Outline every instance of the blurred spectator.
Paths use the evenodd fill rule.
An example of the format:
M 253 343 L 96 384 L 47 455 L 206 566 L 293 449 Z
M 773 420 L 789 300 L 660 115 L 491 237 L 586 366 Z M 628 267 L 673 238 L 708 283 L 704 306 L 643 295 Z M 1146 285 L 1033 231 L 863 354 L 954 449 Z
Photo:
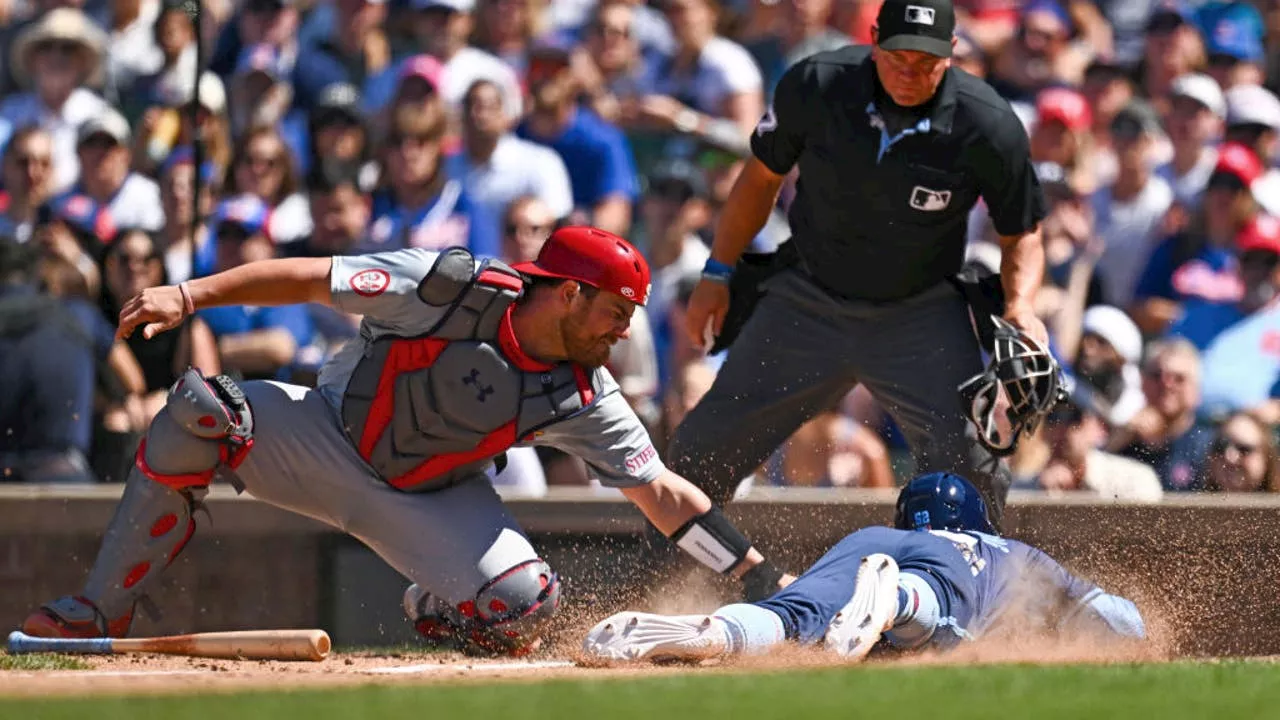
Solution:
M 299 101 L 304 107 L 313 108 L 326 89 L 336 83 L 362 87 L 367 79 L 389 68 L 392 60 L 392 48 L 382 27 L 387 17 L 387 0 L 334 0 L 335 20 L 332 31 L 316 42 L 302 48 L 293 77 Z
M 1216 153 L 1218 157 L 1213 174 L 1209 178 L 1202 206 L 1188 227 L 1158 245 L 1148 260 L 1136 287 L 1132 315 L 1147 334 L 1162 334 L 1181 311 L 1182 304 L 1191 299 L 1230 303 L 1239 299 L 1242 291 L 1236 260 L 1236 238 L 1258 215 L 1258 206 L 1250 189 L 1261 176 L 1263 168 L 1254 153 L 1238 143 L 1227 143 Z
M 1090 105 L 1093 120 L 1092 135 L 1093 158 L 1090 164 L 1097 183 L 1103 185 L 1113 182 L 1117 172 L 1116 159 L 1111 146 L 1111 125 L 1117 114 L 1133 100 L 1137 93 L 1132 78 L 1120 68 L 1104 62 L 1094 62 L 1086 70 L 1083 83 L 1080 89 Z
M 453 114 L 457 113 L 467 89 L 479 79 L 489 79 L 502 88 L 508 116 L 513 120 L 522 115 L 522 98 L 519 81 L 514 70 L 497 57 L 467 44 L 473 29 L 474 0 L 408 0 L 411 7 L 410 22 L 415 48 L 438 61 L 442 66 L 437 83 L 440 94 Z M 396 91 L 396 86 L 419 56 L 415 56 L 387 69 L 370 80 L 366 88 L 366 102 L 370 107 L 381 108 Z
M 88 462 L 97 368 L 107 361 L 113 342 L 113 330 L 93 309 L 82 303 L 64 301 L 40 289 L 36 247 L 0 239 L 0 482 L 96 482 Z
M 567 217 L 573 209 L 573 198 L 568 173 L 563 162 L 553 149 L 514 136 L 504 111 L 501 89 L 489 80 L 479 80 L 471 87 L 463 100 L 463 150 L 448 159 L 446 166 L 449 177 L 462 180 L 464 190 L 474 203 L 472 221 L 478 226 L 473 234 L 473 253 L 496 256 L 499 252 L 502 235 L 501 219 L 509 204 L 522 195 L 533 195 L 543 201 L 555 219 Z
M 676 46 L 671 56 L 657 63 L 654 72 L 653 94 L 642 97 L 630 105 L 624 103 L 623 116 L 627 122 L 663 131 L 700 134 L 706 132 L 708 123 L 721 118 L 732 122 L 745 137 L 753 131 L 764 111 L 761 74 L 751 55 L 740 45 L 715 33 L 720 10 L 717 0 L 665 0 L 663 8 L 674 34 Z
M 1066 181 L 1075 192 L 1089 193 L 1097 186 L 1093 165 L 1093 148 L 1090 130 L 1093 118 L 1089 103 L 1082 94 L 1070 88 L 1055 87 L 1042 90 L 1036 98 L 1036 118 L 1029 135 L 1031 160 L 1037 163 L 1052 162 L 1066 172 Z
M 131 123 L 138 123 L 145 107 L 160 97 L 163 92 L 190 97 L 196 62 L 195 29 L 193 20 L 182 0 L 161 0 L 154 23 L 149 31 L 153 37 L 153 45 L 158 53 L 158 65 L 132 79 L 115 85 L 119 91 L 118 107 Z
M 211 162 L 203 162 L 200 169 L 200 192 L 198 216 L 193 219 L 193 194 L 195 190 L 196 170 L 194 166 L 194 155 L 191 148 L 181 147 L 171 153 L 160 173 L 161 202 L 164 210 L 165 225 L 155 237 L 163 257 L 168 284 L 176 284 L 190 279 L 194 272 L 194 258 L 200 254 L 209 241 L 205 219 L 212 213 L 220 179 L 217 167 Z
M 1143 61 L 1141 67 L 1140 81 L 1149 98 L 1163 110 L 1167 110 L 1165 103 L 1173 89 L 1176 80 L 1186 74 L 1196 72 L 1205 66 L 1206 61 L 1204 44 L 1191 12 L 1180 0 L 1160 4 L 1153 9 L 1146 27 L 1145 47 L 1142 51 Z M 1115 0 L 1110 4 L 1114 7 L 1128 7 L 1134 10 L 1144 7 L 1151 8 L 1152 2 L 1136 3 L 1125 0 Z M 1140 34 L 1137 38 L 1140 48 L 1143 39 Z
M 1082 330 L 1078 349 L 1063 347 L 1062 352 L 1069 357 L 1074 357 L 1070 370 L 1079 387 L 1079 391 L 1088 393 L 1093 411 L 1113 427 L 1126 425 L 1145 405 L 1141 384 L 1141 376 L 1137 366 L 1142 354 L 1142 337 L 1136 325 L 1122 310 L 1111 306 L 1100 305 L 1089 308 L 1083 315 Z
M 274 379 L 290 381 L 299 352 L 311 343 L 314 330 L 305 304 L 272 307 L 229 306 L 208 308 L 198 311 L 199 317 L 207 323 L 217 339 L 218 349 L 225 371 L 246 379 Z M 272 258 L 276 249 L 267 233 L 268 208 L 257 196 L 241 195 L 222 202 L 218 207 L 210 224 L 215 234 L 216 263 L 212 271 L 222 272 L 246 263 Z
M 1197 422 L 1197 411 L 1200 401 L 1200 359 L 1197 349 L 1184 339 L 1176 338 L 1168 341 L 1157 341 L 1150 346 L 1143 372 L 1142 386 L 1147 405 L 1127 424 L 1113 433 L 1109 447 L 1121 454 L 1149 464 L 1155 469 L 1166 491 L 1203 490 L 1205 479 L 1205 460 L 1214 435 L 1210 430 Z
M 1019 30 L 994 61 L 989 81 L 1001 95 L 1012 101 L 1033 101 L 1037 93 L 1044 88 L 1055 84 L 1080 85 L 1088 58 L 1082 50 L 1072 45 L 1070 39 L 1076 28 L 1067 10 L 1056 0 L 1031 0 L 1023 6 Z
M 541 48 L 532 55 L 528 78 L 531 106 L 529 114 L 516 131 L 520 137 L 550 146 L 560 155 L 568 172 L 575 206 L 574 224 L 588 224 L 622 235 L 627 235 L 631 224 L 631 205 L 637 193 L 634 164 L 628 142 L 620 131 L 589 110 L 578 106 L 576 99 L 580 88 L 566 52 L 553 48 Z
M 1102 303 L 1102 285 L 1095 268 L 1102 251 L 1102 240 L 1094 233 L 1092 207 L 1086 198 L 1073 188 L 1064 170 L 1054 163 L 1037 163 L 1036 170 L 1048 207 L 1048 213 L 1041 225 L 1046 267 L 1044 282 L 1036 299 L 1038 315 L 1046 320 L 1051 339 L 1060 348 L 1075 348 L 1078 344 L 1083 315 L 1085 309 Z M 999 272 L 1000 250 L 996 243 L 984 243 L 973 248 L 988 247 L 992 256 L 987 269 L 991 272 Z
M 1261 18 L 1257 10 L 1247 2 L 1210 2 L 1199 10 L 1198 20 L 1205 38 L 1208 61 L 1208 74 L 1214 78 L 1225 91 L 1242 84 L 1260 85 L 1265 79 L 1265 54 L 1263 44 L 1263 28 Z
M 644 94 L 651 83 L 640 40 L 636 37 L 639 10 L 648 6 L 633 4 L 624 0 L 604 0 L 597 5 L 591 20 L 585 29 L 583 48 L 590 62 L 583 62 L 575 52 L 572 63 L 583 94 L 592 110 L 609 122 L 617 122 L 622 111 L 622 103 L 639 97 Z M 667 27 L 663 18 L 661 27 Z
M 104 100 L 85 86 L 100 85 L 103 75 L 105 35 L 82 11 L 60 7 L 50 12 L 24 30 L 13 45 L 9 59 L 13 66 L 15 78 L 24 86 L 33 83 L 32 91 L 6 97 L 0 105 L 0 122 L 7 123 L 10 130 L 35 123 L 52 135 L 54 145 L 54 190 L 60 191 L 70 186 L 80 173 L 75 151 L 77 130 L 85 121 L 98 116 L 108 108 Z
M 161 333 L 148 340 L 138 331 L 124 341 L 140 365 L 145 384 L 143 408 L 147 424 L 163 408 L 170 388 L 188 367 L 195 367 L 208 376 L 219 374 L 221 367 L 214 337 L 206 323 L 198 317 L 190 316 L 173 332 Z M 122 229 L 115 241 L 107 250 L 104 262 L 104 290 L 101 302 L 102 310 L 109 321 L 115 321 L 125 302 L 147 288 L 168 284 L 161 249 L 151 234 L 141 229 Z
M 292 68 L 303 44 L 299 42 L 301 18 L 297 0 L 247 0 L 238 4 L 238 13 L 222 26 L 208 66 L 210 70 L 225 78 L 233 74 L 244 49 L 259 44 L 269 45 L 280 51 Z
M 1081 491 L 1093 494 L 1101 499 L 1134 502 L 1154 502 L 1160 500 L 1163 493 L 1158 477 L 1150 466 L 1132 459 L 1109 453 L 1099 449 L 1107 440 L 1107 429 L 1104 420 L 1092 409 L 1072 401 L 1058 404 L 1045 421 L 1044 434 L 1050 450 L 1049 462 L 1040 473 L 1037 482 L 1039 488 L 1055 493 Z
M 442 145 L 447 120 L 440 103 L 436 102 L 420 108 L 404 105 L 395 113 L 384 153 L 386 187 L 375 196 L 373 210 L 374 221 L 370 233 L 370 247 L 381 251 L 414 246 L 437 251 L 452 246 L 468 247 L 475 251 L 474 242 L 478 225 L 473 220 L 473 205 L 460 180 L 449 178 L 445 170 Z
M 958 26 L 955 35 L 957 42 L 953 49 L 952 65 L 985 80 L 988 74 L 988 59 L 984 48 L 967 32 L 963 28 Z
M 300 169 L 304 175 L 309 172 L 313 164 L 331 159 L 357 166 L 360 171 L 361 188 L 372 189 L 380 172 L 378 164 L 374 158 L 373 139 L 360 109 L 361 103 L 359 92 L 354 85 L 340 83 L 328 86 L 321 91 L 309 114 L 306 136 L 306 146 L 298 156 Z
M 1161 132 L 1159 120 L 1150 105 L 1140 100 L 1132 100 L 1112 120 L 1110 132 L 1117 159 L 1117 173 L 1114 183 L 1098 191 L 1093 198 L 1097 232 L 1106 244 L 1098 269 L 1107 302 L 1123 308 L 1131 302 L 1138 277 L 1153 248 L 1156 233 L 1172 202 L 1172 190 L 1164 180 L 1152 173 L 1153 150 Z
M 656 166 L 648 178 L 648 187 L 640 205 L 641 216 L 647 239 L 647 253 L 652 275 L 652 288 L 648 307 L 655 317 L 654 329 L 659 355 L 660 376 L 664 385 L 671 377 L 672 369 L 665 364 L 672 335 L 684 332 L 684 328 L 668 325 L 668 308 L 675 300 L 682 282 L 699 277 L 710 252 L 697 233 L 706 228 L 710 218 L 709 189 L 702 171 L 685 160 L 668 160 Z
M 1207 459 L 1207 490 L 1219 492 L 1280 492 L 1280 475 L 1275 437 L 1271 426 L 1259 418 L 1249 413 L 1237 413 L 1222 423 Z
M 556 219 L 544 202 L 535 196 L 527 195 L 516 198 L 509 204 L 503 216 L 503 237 L 501 254 L 502 260 L 512 263 L 533 261 L 556 225 Z M 652 307 L 652 293 L 649 300 Z
M 829 26 L 834 0 L 780 0 L 786 11 L 783 21 L 775 24 L 771 33 L 747 44 L 747 48 L 762 73 L 767 94 L 771 97 L 774 88 L 785 70 L 800 60 L 816 53 L 835 49 L 851 44 L 853 39 Z
M 152 180 L 130 170 L 130 129 L 124 117 L 109 107 L 98 116 L 85 122 L 78 130 L 77 151 L 81 170 L 80 179 L 69 192 L 82 193 L 108 209 L 114 222 L 120 227 L 136 227 L 152 232 L 158 231 L 165 223 L 158 185 Z
M 507 64 L 521 79 L 527 70 L 528 52 L 531 43 L 546 32 L 543 13 L 543 0 L 479 0 L 474 31 L 472 37 L 476 47 L 497 57 Z
M 1225 140 L 1229 142 L 1237 142 L 1251 148 L 1261 161 L 1266 173 L 1252 186 L 1254 196 L 1266 211 L 1274 215 L 1280 215 L 1280 170 L 1271 167 L 1280 156 L 1280 99 L 1268 90 L 1256 85 L 1240 85 L 1226 91 L 1227 113 Z
M 1185 212 L 1194 212 L 1199 206 L 1201 196 L 1218 159 L 1215 144 L 1222 137 L 1227 110 L 1224 96 L 1217 84 L 1205 74 L 1189 73 L 1174 80 L 1169 91 L 1170 107 L 1166 127 L 1173 151 L 1171 160 L 1156 170 L 1156 174 L 1173 188 L 1174 199 Z
M 26 243 L 31 237 L 38 210 L 51 196 L 53 175 L 53 144 L 49 133 L 34 125 L 27 125 L 15 132 L 4 150 L 0 198 L 0 237 L 10 238 L 20 243 Z
M 300 241 L 281 246 L 282 254 L 293 257 L 322 257 L 359 254 L 366 244 L 372 211 L 372 196 L 361 186 L 359 166 L 333 158 L 318 164 L 308 175 L 306 184 L 314 228 L 312 234 Z
M 1199 300 L 1189 301 L 1182 316 L 1172 325 L 1171 334 L 1186 337 L 1201 349 L 1203 372 L 1201 417 L 1219 418 L 1230 412 L 1245 410 L 1258 411 L 1268 422 L 1280 416 L 1280 403 L 1273 398 L 1280 397 L 1280 305 L 1275 301 L 1280 292 L 1280 220 L 1267 216 L 1260 216 L 1236 241 L 1244 296 L 1236 303 L 1215 303 Z
M 273 127 L 259 126 L 251 129 L 239 139 L 226 189 L 229 195 L 245 193 L 252 194 L 266 203 L 270 209 L 269 237 L 277 243 L 293 242 L 310 234 L 312 225 L 305 196 L 298 185 L 296 165 L 288 146 L 279 131 Z
M 99 263 L 106 248 L 115 237 L 117 227 L 108 210 L 83 194 L 64 194 L 49 201 L 38 210 L 31 241 L 64 261 L 78 272 L 84 284 L 84 297 L 96 297 L 100 290 L 101 276 Z
M 227 99 L 225 87 L 215 74 L 205 71 L 199 79 L 196 118 L 191 117 L 191 79 L 172 83 L 165 80 L 154 86 L 154 95 L 143 109 L 137 129 L 133 152 L 133 167 L 138 172 L 152 172 L 163 164 L 175 147 L 192 146 L 198 133 L 203 142 L 204 156 L 221 168 L 229 167 L 232 153 L 230 120 L 227 114 Z
M 234 135 L 240 136 L 253 127 L 274 126 L 289 140 L 290 147 L 299 152 L 304 145 L 298 136 L 304 129 L 302 112 L 290 113 L 294 103 L 294 90 L 289 78 L 293 69 L 292 60 L 275 47 L 267 44 L 247 46 L 238 61 L 235 72 L 229 80 L 231 127 Z
M 805 423 L 784 443 L 766 468 L 771 484 L 793 487 L 845 487 L 890 488 L 895 485 L 886 445 L 872 430 L 852 419 L 835 412 L 825 412 Z
M 157 43 L 155 27 L 161 8 L 161 0 L 111 0 L 111 22 L 106 56 L 107 86 L 113 90 L 112 97 L 121 97 L 137 78 L 156 72 L 162 65 L 163 55 Z

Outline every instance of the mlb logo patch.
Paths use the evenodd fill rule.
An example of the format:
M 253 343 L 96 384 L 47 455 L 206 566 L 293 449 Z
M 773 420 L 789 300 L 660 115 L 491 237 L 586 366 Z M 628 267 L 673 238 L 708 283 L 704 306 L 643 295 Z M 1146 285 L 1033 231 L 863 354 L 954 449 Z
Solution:
M 921 186 L 914 186 L 909 203 L 912 208 L 922 211 L 931 212 L 941 211 L 948 207 L 953 193 L 948 190 L 934 190 Z
M 907 5 L 905 17 L 906 22 L 932 26 L 935 24 L 935 10 L 931 8 L 913 5 Z

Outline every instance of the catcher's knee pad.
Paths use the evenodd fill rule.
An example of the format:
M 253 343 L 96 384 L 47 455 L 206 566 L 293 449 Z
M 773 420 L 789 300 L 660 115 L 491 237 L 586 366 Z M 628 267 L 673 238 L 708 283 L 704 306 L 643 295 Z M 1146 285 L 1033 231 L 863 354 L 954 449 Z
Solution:
M 175 489 L 208 486 L 218 468 L 235 469 L 243 461 L 253 444 L 253 419 L 251 410 L 243 392 L 230 377 L 221 375 L 205 379 L 196 369 L 188 369 L 171 389 L 165 407 L 156 417 L 137 453 L 136 467 L 147 477 Z
M 521 655 L 535 649 L 543 628 L 558 608 L 561 591 L 558 577 L 542 559 L 534 559 L 519 564 L 486 583 L 474 598 L 454 606 L 414 584 L 405 591 L 404 610 L 419 633 L 434 644 L 475 653 Z
M 557 610 L 561 594 L 559 578 L 546 562 L 540 559 L 532 559 L 521 563 L 492 579 L 481 588 L 474 602 L 461 604 L 459 611 L 464 617 L 474 619 L 468 640 L 485 651 L 519 655 L 534 649 L 543 629 Z

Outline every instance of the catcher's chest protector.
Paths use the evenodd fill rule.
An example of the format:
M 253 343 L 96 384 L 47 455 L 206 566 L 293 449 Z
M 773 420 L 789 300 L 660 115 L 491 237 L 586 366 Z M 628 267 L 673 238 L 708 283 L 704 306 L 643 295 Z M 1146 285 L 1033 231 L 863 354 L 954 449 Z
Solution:
M 503 264 L 490 261 L 472 271 L 468 255 L 467 278 L 447 277 L 448 267 L 443 258 L 418 287 L 423 302 L 448 308 L 441 321 L 426 335 L 413 338 L 383 337 L 371 342 L 350 377 L 342 404 L 343 427 L 362 457 L 391 485 L 402 490 L 423 490 L 441 487 L 483 470 L 496 457 L 516 443 L 531 440 L 539 430 L 592 404 L 601 386 L 599 374 L 571 363 L 543 364 L 522 353 L 511 328 L 511 312 L 524 284 L 518 273 Z

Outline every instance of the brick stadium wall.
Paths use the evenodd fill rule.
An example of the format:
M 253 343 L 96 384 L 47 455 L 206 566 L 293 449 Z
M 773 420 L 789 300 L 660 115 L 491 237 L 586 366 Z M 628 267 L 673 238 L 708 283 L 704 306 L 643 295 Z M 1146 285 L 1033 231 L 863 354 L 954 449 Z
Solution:
M 1280 654 L 1280 604 L 1273 601 L 1280 586 L 1280 498 L 1209 496 L 1175 498 L 1157 506 L 1128 506 L 1015 495 L 1009 513 L 1008 533 L 1045 549 L 1073 568 L 1103 581 L 1107 587 L 1134 597 L 1152 619 L 1174 634 L 1175 650 L 1196 655 Z M 158 621 L 140 616 L 134 631 L 140 634 L 269 627 L 325 627 L 338 643 L 391 644 L 412 637 L 398 607 L 405 582 L 358 543 L 314 522 L 217 489 L 208 500 L 211 517 L 153 595 L 164 613 Z M 114 510 L 119 488 L 0 487 L 0 626 L 13 627 L 37 603 L 78 588 L 97 550 L 99 537 Z M 589 493 L 559 492 L 546 499 L 509 499 L 509 507 L 567 582 L 567 618 L 597 618 L 619 607 L 620 579 L 632 578 L 642 551 L 640 515 L 626 503 Z M 801 568 L 851 529 L 891 520 L 893 495 L 863 490 L 844 492 L 791 490 L 758 493 L 730 509 L 745 531 L 789 568 Z

